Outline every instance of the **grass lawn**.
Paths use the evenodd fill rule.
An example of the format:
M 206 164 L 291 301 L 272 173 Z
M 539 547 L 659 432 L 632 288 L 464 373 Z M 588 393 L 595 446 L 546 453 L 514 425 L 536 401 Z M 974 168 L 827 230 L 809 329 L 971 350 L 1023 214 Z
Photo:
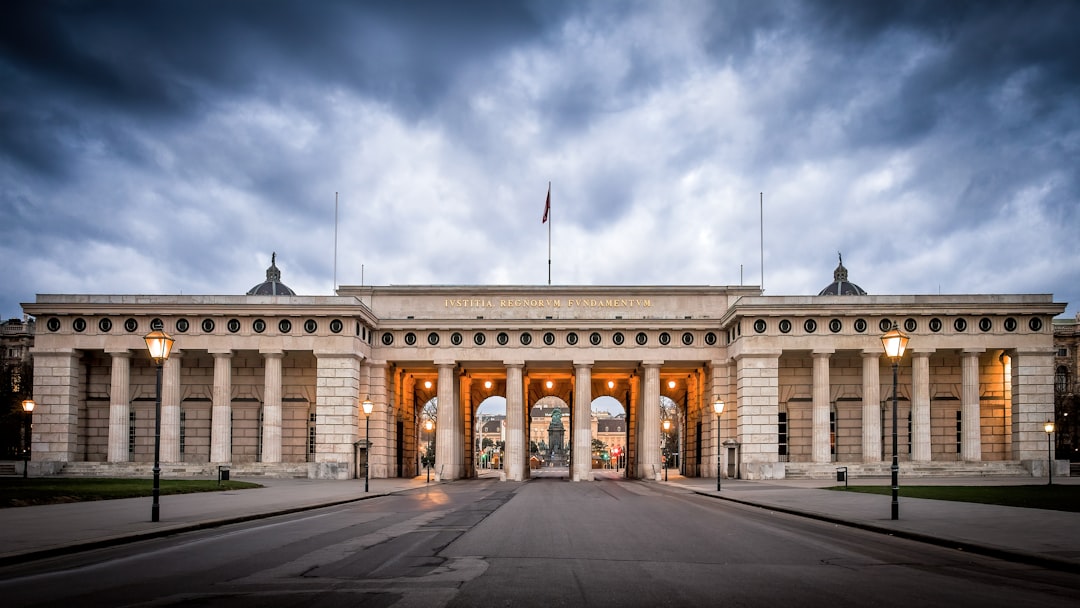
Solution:
M 898 494 L 902 497 L 957 501 L 1074 512 L 1080 512 L 1080 485 L 1044 485 L 981 486 L 900 486 Z M 851 486 L 847 488 L 838 485 L 830 490 L 891 495 L 891 486 Z
M 0 478 L 0 508 L 111 499 L 152 496 L 152 479 L 74 478 Z M 161 479 L 160 484 L 160 494 L 165 495 L 256 488 L 262 486 L 254 483 L 235 481 L 197 480 Z

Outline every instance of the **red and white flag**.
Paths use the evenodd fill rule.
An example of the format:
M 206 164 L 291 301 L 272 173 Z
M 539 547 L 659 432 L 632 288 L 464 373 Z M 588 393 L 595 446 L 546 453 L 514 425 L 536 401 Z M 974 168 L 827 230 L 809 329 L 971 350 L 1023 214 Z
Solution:
M 547 195 L 544 212 L 542 220 L 542 223 L 547 223 L 549 216 L 551 205 L 551 194 L 550 183 L 549 188 Z

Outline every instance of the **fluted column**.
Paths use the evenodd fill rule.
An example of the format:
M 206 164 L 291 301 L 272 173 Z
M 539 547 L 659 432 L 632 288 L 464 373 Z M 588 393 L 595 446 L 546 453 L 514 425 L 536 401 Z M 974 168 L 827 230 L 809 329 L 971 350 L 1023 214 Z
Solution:
M 462 464 L 454 460 L 457 453 L 455 443 L 463 440 L 458 431 L 458 413 L 455 401 L 454 376 L 455 363 L 437 363 L 438 370 L 437 389 L 436 467 L 436 478 L 440 480 L 453 480 L 459 477 L 457 472 Z
M 279 351 L 275 352 L 262 352 L 264 363 L 264 384 L 261 461 L 265 463 L 280 463 L 282 458 L 282 374 L 283 352 Z
M 130 362 L 131 352 L 126 350 L 111 352 L 111 376 L 108 444 L 108 462 L 129 462 L 129 441 L 128 443 L 130 404 Z
M 591 371 L 592 361 L 587 362 L 574 362 L 575 374 L 575 392 L 572 421 L 573 427 L 573 470 L 570 477 L 574 481 L 587 481 L 593 479 L 592 468 L 592 452 L 591 409 L 592 396 L 591 389 Z
M 212 352 L 214 359 L 214 379 L 212 401 L 210 463 L 226 463 L 231 462 L 231 365 L 232 352 Z
M 863 351 L 862 356 L 862 384 L 863 396 L 862 419 L 862 458 L 864 463 L 873 463 L 882 461 L 882 444 L 880 380 L 880 370 L 881 350 L 876 348 L 871 351 Z
M 917 351 L 912 354 L 912 454 L 911 458 L 913 462 L 928 462 L 932 460 L 931 441 L 930 384 L 929 367 L 929 358 L 932 351 Z
M 639 478 L 661 481 L 663 474 L 661 451 L 661 419 L 660 396 L 660 378 L 659 374 L 662 363 L 656 362 L 647 362 L 643 364 L 644 374 L 644 384 L 642 394 L 642 415 L 639 425 Z
M 503 479 L 509 481 L 524 481 L 524 473 L 526 437 L 524 404 L 523 363 L 514 362 L 506 364 L 506 416 L 505 423 Z
M 163 365 L 160 458 L 163 463 L 177 463 L 182 461 L 179 442 L 180 432 L 180 413 L 182 352 L 174 349 Z
M 962 394 L 961 399 L 961 456 L 965 461 L 976 462 L 982 460 L 981 451 L 981 433 L 979 381 L 979 356 L 985 349 L 965 349 L 962 354 L 961 365 Z
M 812 354 L 813 364 L 812 379 L 813 383 L 812 394 L 812 462 L 817 463 L 828 463 L 832 461 L 830 446 L 830 371 L 829 367 L 831 352 L 815 352 Z

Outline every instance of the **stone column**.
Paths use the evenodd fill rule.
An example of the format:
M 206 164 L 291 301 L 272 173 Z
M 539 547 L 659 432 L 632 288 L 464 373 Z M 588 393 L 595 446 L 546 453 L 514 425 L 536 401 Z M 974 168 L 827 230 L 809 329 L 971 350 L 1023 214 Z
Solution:
M 642 400 L 642 415 L 639 424 L 639 477 L 643 479 L 662 480 L 663 474 L 663 464 L 661 456 L 661 419 L 660 396 L 660 380 L 659 373 L 662 362 L 643 362 L 644 378 Z
M 931 441 L 930 382 L 929 367 L 929 357 L 933 350 L 920 350 L 912 353 L 912 450 L 911 461 L 916 462 L 928 462 L 932 460 Z
M 981 449 L 981 416 L 979 382 L 979 356 L 985 349 L 964 349 L 962 353 L 961 366 L 962 393 L 961 402 L 961 423 L 962 427 L 961 450 L 961 456 L 965 461 L 977 462 L 982 460 Z
M 503 458 L 503 471 L 501 478 L 506 481 L 524 481 L 524 464 L 526 440 L 523 374 L 524 362 L 506 362 L 506 397 L 505 442 Z
M 360 416 L 360 402 L 359 381 L 361 362 L 360 356 L 355 353 L 336 351 L 325 352 L 313 351 L 316 358 L 316 427 L 314 468 L 310 474 L 319 479 L 350 479 L 355 472 L 357 432 Z
M 882 462 L 882 448 L 880 363 L 882 354 L 880 350 L 876 349 L 862 352 L 862 383 L 863 397 L 862 420 L 862 458 L 864 463 L 871 463 Z
M 33 415 L 31 460 L 35 463 L 42 462 L 70 462 L 83 459 L 78 450 L 79 439 L 78 408 L 80 390 L 81 368 L 78 352 L 71 350 L 44 351 L 37 346 L 33 350 L 33 399 L 38 403 Z M 30 466 L 31 475 L 35 472 L 36 466 Z
M 231 365 L 232 351 L 210 353 L 214 356 L 214 378 L 212 399 L 210 463 L 231 463 Z
M 812 353 L 813 362 L 812 415 L 812 461 L 819 464 L 832 462 L 832 458 L 830 446 L 830 371 L 829 366 L 831 351 L 816 351 Z
M 180 412 L 182 352 L 178 350 L 173 350 L 163 366 L 161 417 L 161 462 L 168 463 L 178 463 L 182 461 L 180 450 Z
M 369 361 L 360 367 L 362 380 L 366 370 L 368 384 L 366 395 L 373 403 L 370 425 L 370 437 L 364 436 L 369 442 L 369 465 L 371 478 L 389 478 L 391 457 L 394 452 L 391 432 L 392 418 L 392 407 L 387 389 L 387 377 L 388 365 L 386 361 Z M 365 426 L 363 432 L 367 431 L 368 426 L 361 409 L 358 424 Z M 360 396 L 361 402 L 365 393 L 361 390 Z
M 592 399 L 591 386 L 591 371 L 592 361 L 575 361 L 575 390 L 572 421 L 574 430 L 573 439 L 573 469 L 571 473 L 571 481 L 593 481 L 592 460 L 591 404 Z
M 459 471 L 461 467 L 461 463 L 455 460 L 458 451 L 455 444 L 463 441 L 458 424 L 458 410 L 456 402 L 454 384 L 454 374 L 455 364 L 450 362 L 435 362 L 438 370 L 437 389 L 436 469 L 436 479 L 443 480 L 454 480 L 460 477 Z
M 280 463 L 282 459 L 282 365 L 284 353 L 280 351 L 262 351 L 264 362 L 264 387 L 262 433 L 262 446 L 261 463 Z
M 784 464 L 779 462 L 778 447 L 778 406 L 779 392 L 778 369 L 780 352 L 740 355 L 736 357 L 737 425 L 741 456 L 741 478 L 746 479 L 783 479 L 785 475 Z
M 130 461 L 129 450 L 130 378 L 130 360 L 131 354 L 129 350 L 124 349 L 117 351 L 108 351 L 112 355 L 110 395 L 108 444 L 108 462 L 126 462 Z
M 1013 459 L 1022 461 L 1036 476 L 1046 476 L 1048 455 L 1047 437 L 1043 427 L 1046 420 L 1054 420 L 1054 352 L 1050 345 L 1047 350 L 1017 350 L 1011 360 L 1011 377 L 1012 399 L 1011 430 Z
M 711 471 L 713 476 L 719 474 L 726 477 L 727 462 L 722 443 L 726 440 L 735 440 L 734 434 L 725 430 L 723 424 L 724 419 L 730 420 L 737 415 L 737 408 L 729 393 L 730 368 L 726 363 L 719 361 L 712 361 L 710 365 L 712 394 L 707 396 L 707 402 L 703 407 L 712 418 L 711 425 L 713 430 L 712 449 L 710 450 L 711 462 L 703 463 L 705 472 Z M 718 418 L 712 404 L 717 397 L 725 402 L 724 412 Z

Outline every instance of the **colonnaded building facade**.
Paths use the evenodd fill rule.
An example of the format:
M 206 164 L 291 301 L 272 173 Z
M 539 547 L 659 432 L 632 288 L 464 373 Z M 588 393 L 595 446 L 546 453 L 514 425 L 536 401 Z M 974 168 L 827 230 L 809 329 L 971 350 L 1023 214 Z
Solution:
M 148 475 L 153 458 L 157 368 L 147 355 L 143 335 L 161 328 L 177 340 L 163 368 L 160 457 L 163 475 L 212 474 L 215 466 L 229 465 L 234 473 L 345 479 L 356 477 L 366 460 L 373 478 L 421 475 L 418 453 L 427 445 L 420 410 L 435 398 L 434 476 L 448 481 L 477 475 L 475 408 L 493 394 L 506 398 L 504 476 L 509 481 L 529 478 L 530 409 L 541 400 L 562 402 L 568 415 L 569 476 L 577 482 L 592 479 L 590 404 L 601 395 L 615 398 L 626 408 L 626 475 L 636 478 L 661 478 L 661 396 L 678 406 L 679 467 L 686 476 L 724 476 L 754 479 L 833 475 L 836 466 L 848 466 L 851 474 L 887 474 L 891 460 L 892 362 L 884 355 L 880 338 L 895 322 L 911 339 L 898 369 L 898 448 L 902 475 L 995 474 L 1047 474 L 1047 437 L 1042 425 L 1054 415 L 1054 351 L 1052 319 L 1066 308 L 1048 295 L 866 295 L 838 265 L 833 280 L 818 296 L 765 296 L 754 286 L 341 286 L 335 296 L 298 296 L 285 286 L 273 261 L 264 281 L 244 296 L 42 295 L 22 307 L 38 321 L 33 351 L 34 397 L 31 474 L 77 474 L 91 469 Z M 374 404 L 369 421 L 360 406 L 366 399 Z M 713 413 L 717 399 L 727 404 L 721 415 Z

